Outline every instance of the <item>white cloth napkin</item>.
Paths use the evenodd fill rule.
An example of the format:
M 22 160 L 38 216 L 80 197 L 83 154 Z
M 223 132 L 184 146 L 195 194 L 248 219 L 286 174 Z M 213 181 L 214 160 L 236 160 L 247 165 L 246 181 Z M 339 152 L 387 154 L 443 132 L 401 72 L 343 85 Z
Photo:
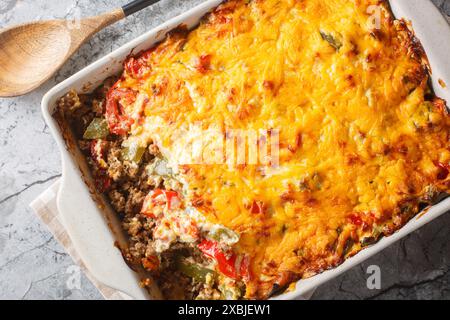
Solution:
M 119 291 L 106 286 L 99 282 L 90 274 L 89 270 L 85 267 L 78 254 L 74 248 L 70 238 L 65 229 L 58 218 L 58 211 L 56 203 L 56 199 L 59 188 L 59 181 L 56 181 L 55 183 L 35 199 L 30 205 L 30 206 L 41 220 L 49 229 L 53 235 L 65 249 L 72 258 L 75 263 L 80 266 L 80 267 L 87 277 L 107 300 L 129 300 L 133 298 Z M 301 297 L 301 300 L 309 300 L 314 292 L 314 289 Z
M 30 206 L 41 220 L 49 229 L 52 234 L 59 242 L 77 265 L 78 264 L 87 277 L 107 300 L 128 300 L 132 298 L 119 291 L 106 286 L 100 283 L 91 275 L 89 271 L 84 265 L 74 248 L 71 240 L 65 230 L 58 217 L 58 211 L 56 203 L 56 199 L 59 188 L 59 181 L 57 181 L 30 204 Z

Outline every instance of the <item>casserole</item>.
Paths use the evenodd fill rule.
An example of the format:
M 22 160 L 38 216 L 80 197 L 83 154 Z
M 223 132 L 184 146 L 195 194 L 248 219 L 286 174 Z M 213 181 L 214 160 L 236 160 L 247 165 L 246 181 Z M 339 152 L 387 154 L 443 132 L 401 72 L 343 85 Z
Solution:
M 399 233 L 395 234 L 392 236 L 385 239 L 381 240 L 381 242 L 368 249 L 365 251 L 376 248 L 381 249 L 379 248 L 383 247 L 383 241 L 385 246 L 387 244 L 394 239 L 396 235 L 400 234 L 402 230 L 406 229 L 409 224 L 411 224 L 411 221 L 405 228 L 401 229 Z M 335 274 L 339 272 L 339 269 L 343 270 L 342 268 L 346 269 L 345 268 L 346 263 L 348 268 L 348 263 L 346 262 L 341 266 L 333 270 L 328 271 L 324 273 L 323 273 L 319 276 L 314 277 L 310 279 L 309 280 L 314 279 L 319 279 L 322 275 L 322 279 L 326 277 L 328 273 L 328 276 L 330 272 L 334 272 Z M 420 222 L 424 222 L 425 218 L 429 217 L 434 209 L 447 202 L 447 200 L 445 200 L 438 205 L 433 207 L 427 214 L 416 222 L 416 227 L 420 226 Z M 305 290 L 308 290 L 308 280 L 302 280 L 299 284 L 298 290 L 294 291 L 297 294 Z M 346 261 L 358 261 L 357 258 L 361 256 L 361 253 Z M 414 226 L 409 229 L 410 231 L 414 229 Z M 439 212 L 434 214 L 437 214 L 442 213 L 441 211 L 437 211 Z M 289 294 L 286 294 L 285 297 L 289 297 Z M 327 37 L 322 35 L 323 39 Z M 79 89 L 75 86 L 74 85 L 75 89 Z M 192 26 L 189 24 L 188 22 L 188 26 Z M 431 64 L 432 64 L 433 67 L 433 61 Z M 44 98 L 44 102 L 46 102 L 45 100 Z M 394 11 L 395 13 L 395 8 Z M 55 102 L 54 100 L 53 103 Z

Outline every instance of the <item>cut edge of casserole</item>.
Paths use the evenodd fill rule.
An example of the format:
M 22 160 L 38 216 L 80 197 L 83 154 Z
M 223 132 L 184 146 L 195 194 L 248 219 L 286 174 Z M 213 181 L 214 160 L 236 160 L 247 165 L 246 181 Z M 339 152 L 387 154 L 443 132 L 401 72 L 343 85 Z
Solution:
M 166 291 L 181 292 L 169 297 L 249 299 L 268 298 L 285 290 L 296 281 L 335 267 L 364 248 L 399 229 L 423 208 L 449 191 L 449 136 L 450 120 L 445 102 L 435 96 L 429 83 L 431 71 L 423 48 L 406 21 L 394 19 L 387 1 L 254 0 L 250 1 L 229 0 L 225 2 L 205 17 L 197 28 L 190 31 L 180 28 L 170 33 L 166 39 L 149 50 L 128 58 L 124 63 L 124 72 L 118 80 L 111 81 L 91 97 L 81 98 L 73 92 L 60 101 L 60 115 L 70 120 L 78 133 L 81 149 L 86 151 L 100 190 L 107 193 L 115 209 L 122 215 L 133 246 L 127 254 L 130 261 L 143 265 L 163 287 L 177 276 L 186 287 L 175 290 L 170 284 Z M 229 137 L 230 129 L 242 132 L 263 133 L 256 139 L 259 147 L 277 136 L 277 163 L 250 162 L 249 150 L 244 155 L 244 163 L 233 163 L 223 159 L 223 141 Z M 206 138 L 195 161 L 187 155 L 194 149 L 198 135 L 192 133 L 193 124 L 202 132 L 212 131 L 220 142 Z M 207 163 L 215 153 L 222 155 Z

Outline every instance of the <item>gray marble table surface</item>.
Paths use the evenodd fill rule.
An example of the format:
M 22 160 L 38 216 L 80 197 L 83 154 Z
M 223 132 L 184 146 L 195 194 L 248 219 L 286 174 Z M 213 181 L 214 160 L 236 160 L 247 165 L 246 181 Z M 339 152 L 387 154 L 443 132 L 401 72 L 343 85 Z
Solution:
M 31 201 L 60 177 L 61 167 L 59 152 L 41 116 L 40 103 L 43 94 L 56 84 L 99 58 L 151 28 L 203 1 L 201 0 L 163 0 L 158 4 L 103 31 L 88 43 L 49 81 L 38 90 L 26 96 L 10 99 L 0 99 L 0 299 L 102 299 L 101 295 L 85 277 L 81 278 L 80 286 L 74 289 L 67 284 L 73 261 L 35 216 L 29 206 Z M 346 273 L 319 288 L 314 295 L 313 299 L 450 299 L 450 220 L 447 214 Z M 10 25 L 38 19 L 65 18 L 98 14 L 123 4 L 126 0 L 0 0 L 0 28 Z M 381 289 L 367 289 L 368 275 L 367 268 L 372 265 L 380 266 L 381 273 Z M 450 23 L 450 0 L 432 0 L 445 15 Z

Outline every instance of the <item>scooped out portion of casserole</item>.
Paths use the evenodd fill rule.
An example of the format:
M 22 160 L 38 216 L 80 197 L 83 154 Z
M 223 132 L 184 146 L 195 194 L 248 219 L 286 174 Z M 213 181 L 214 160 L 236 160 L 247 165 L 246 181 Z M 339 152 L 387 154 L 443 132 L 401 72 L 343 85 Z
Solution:
M 90 95 L 68 94 L 60 100 L 57 116 L 71 126 L 90 165 L 99 192 L 105 194 L 121 218 L 131 240 L 125 256 L 130 263 L 143 266 L 158 283 L 165 297 L 171 299 L 265 299 L 292 288 L 296 281 L 335 267 L 364 248 L 395 232 L 422 209 L 449 191 L 450 121 L 445 101 L 436 97 L 428 84 L 430 71 L 425 53 L 406 21 L 393 19 L 387 0 L 231 0 L 225 2 L 204 18 L 198 27 L 191 31 L 180 28 L 170 33 L 166 39 L 149 50 L 130 57 L 124 63 L 124 71 L 119 78 L 106 80 L 103 86 Z

